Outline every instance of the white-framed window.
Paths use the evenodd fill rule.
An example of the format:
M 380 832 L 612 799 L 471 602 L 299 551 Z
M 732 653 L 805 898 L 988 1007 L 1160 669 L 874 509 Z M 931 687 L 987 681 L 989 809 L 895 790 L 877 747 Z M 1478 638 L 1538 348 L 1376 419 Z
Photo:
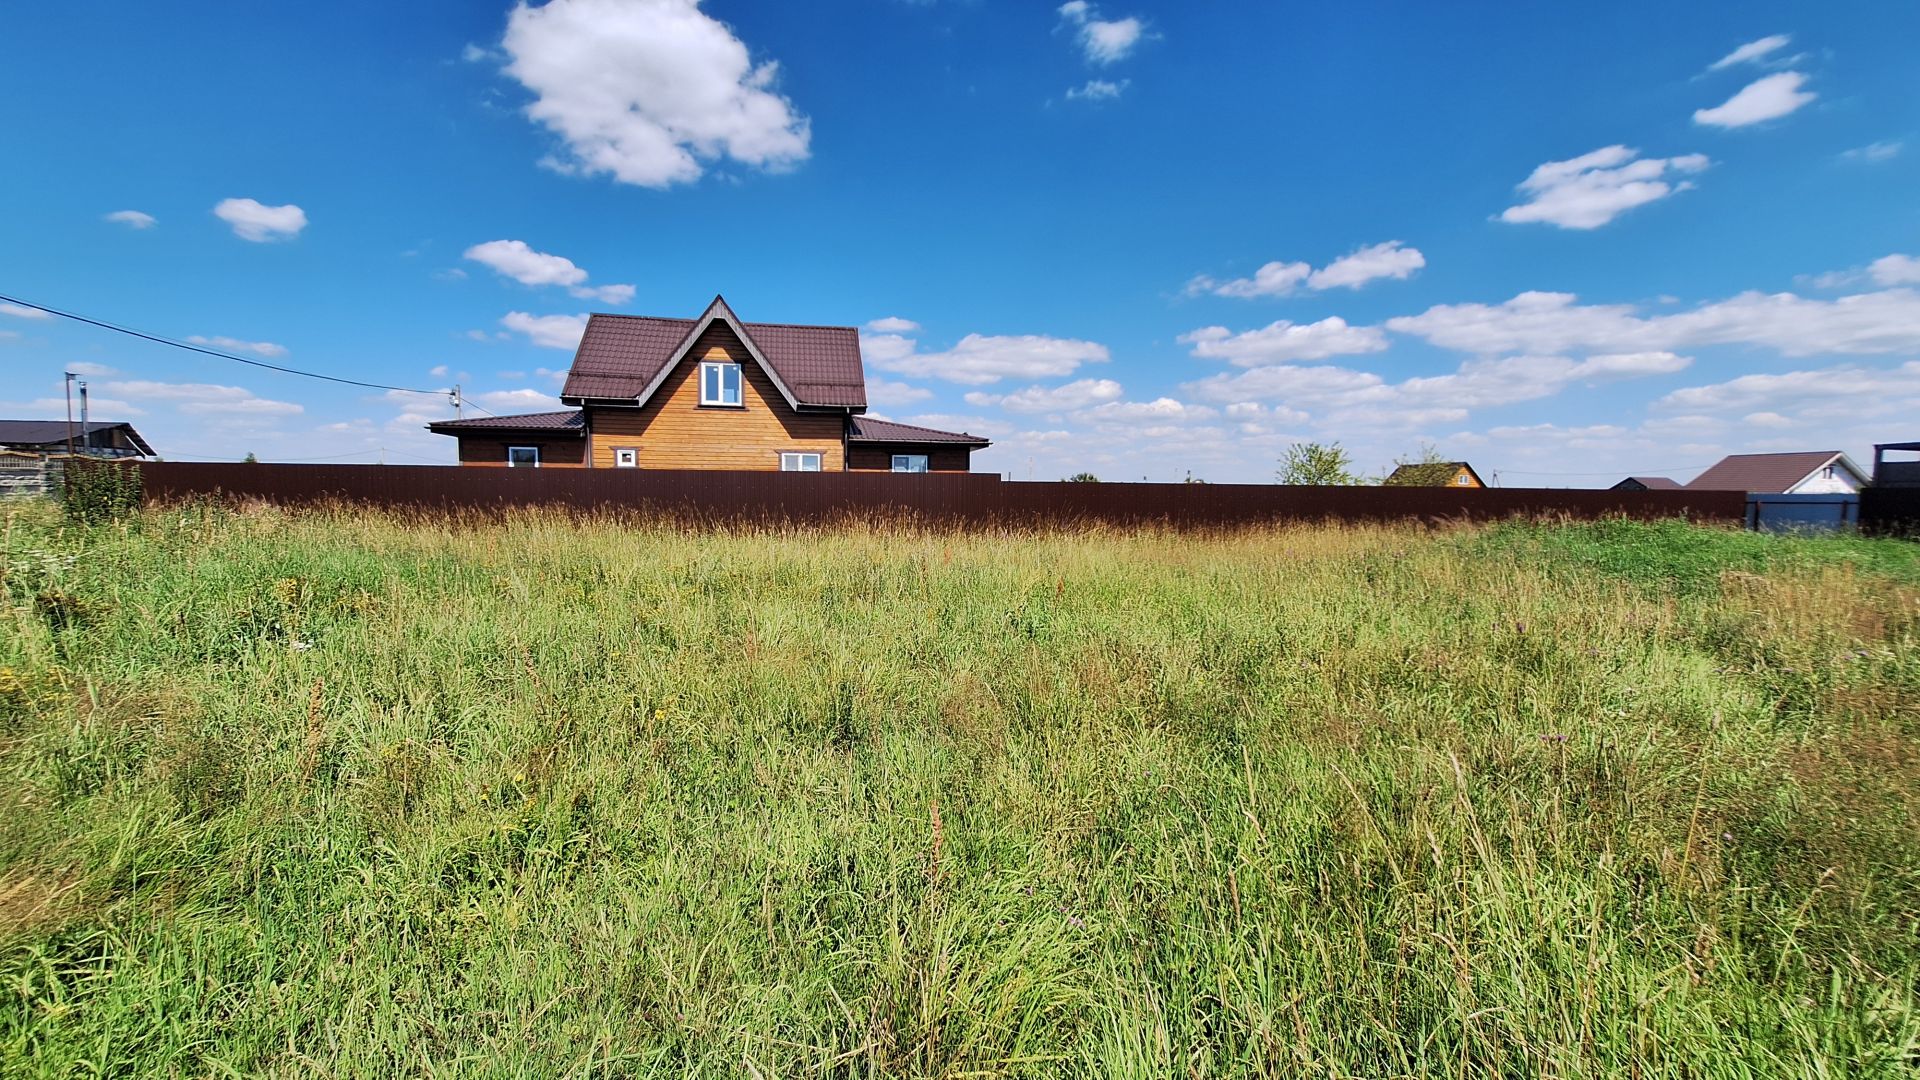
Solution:
M 742 405 L 741 384 L 741 369 L 739 364 L 727 362 L 703 362 L 700 366 L 701 387 L 700 392 L 700 404 L 704 406 L 738 406 Z
M 540 448 L 536 446 L 508 446 L 506 450 L 507 466 L 512 467 L 530 467 L 537 468 L 540 464 Z
M 616 468 L 638 468 L 638 447 L 616 447 L 614 451 L 614 463 Z
M 817 452 L 781 452 L 781 471 L 820 472 L 822 465 L 822 455 Z
M 891 456 L 891 471 L 897 473 L 923 473 L 928 471 L 928 456 L 924 454 L 896 454 Z

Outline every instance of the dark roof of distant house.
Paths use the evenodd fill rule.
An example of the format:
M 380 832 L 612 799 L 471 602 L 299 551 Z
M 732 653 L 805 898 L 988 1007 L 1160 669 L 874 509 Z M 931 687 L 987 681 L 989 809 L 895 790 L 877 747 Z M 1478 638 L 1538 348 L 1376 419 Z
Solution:
M 1649 490 L 1678 490 L 1682 488 L 1681 484 L 1671 478 L 1655 476 L 1630 476 L 1621 482 L 1617 487 L 1630 483 L 1637 484 L 1642 488 Z
M 990 440 L 966 433 L 954 433 L 861 416 L 853 416 L 848 440 L 859 442 L 920 443 L 954 443 L 982 447 L 990 445 Z
M 48 447 L 58 445 L 63 449 L 70 429 L 65 420 L 0 420 L 0 446 L 29 446 Z M 85 434 L 124 429 L 128 439 L 143 455 L 152 456 L 153 450 L 129 423 L 94 421 L 83 425 L 76 421 L 71 427 L 75 440 L 80 440 Z
M 1462 461 L 1447 462 L 1411 463 L 1399 465 L 1387 478 L 1389 483 L 1395 478 L 1412 471 L 1426 468 L 1436 464 L 1448 466 L 1454 470 L 1454 476 L 1460 470 L 1464 470 L 1472 476 L 1477 483 L 1485 484 L 1468 462 Z
M 1780 494 L 1829 463 L 1845 462 L 1844 454 L 1837 450 L 1729 455 L 1685 485 L 1691 490 L 1726 490 L 1768 494 Z M 1859 479 L 1865 479 L 1846 461 L 1849 470 Z
M 741 322 L 719 296 L 699 318 L 690 319 L 596 313 L 590 316 L 561 394 L 566 401 L 640 399 L 663 373 L 663 369 L 685 349 L 708 318 L 724 318 L 737 328 L 748 350 L 764 359 L 774 380 L 788 392 L 796 406 L 865 409 L 866 401 L 858 332 L 854 327 L 818 326 Z
M 1880 444 L 1875 444 L 1875 450 L 1880 451 L 1888 450 L 1905 451 L 1920 451 L 1920 441 L 1913 442 L 1900 442 Z
M 584 413 L 578 409 L 436 422 L 428 425 L 429 429 L 437 433 L 483 433 L 487 431 L 518 432 L 531 431 L 577 437 L 585 434 Z

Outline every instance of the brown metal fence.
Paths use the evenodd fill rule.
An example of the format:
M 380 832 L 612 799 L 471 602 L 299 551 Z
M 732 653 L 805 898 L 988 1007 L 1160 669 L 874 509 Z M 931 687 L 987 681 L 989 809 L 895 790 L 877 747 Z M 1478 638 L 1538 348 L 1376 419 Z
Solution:
M 1093 523 L 1220 527 L 1288 520 L 1395 521 L 1493 520 L 1516 516 L 1591 519 L 1615 515 L 1641 519 L 1677 517 L 1736 525 L 1745 519 L 1745 494 L 1734 492 L 1338 487 L 1208 484 L 1006 482 L 991 474 L 812 473 L 482 468 L 378 465 L 299 465 L 139 462 L 146 499 L 165 501 L 217 496 L 291 503 L 338 501 L 383 506 L 470 508 L 555 505 L 585 510 L 624 509 L 707 520 L 821 522 L 861 516 L 909 516 L 940 524 L 1025 526 Z
M 1867 535 L 1902 537 L 1920 539 L 1920 487 L 1870 487 L 1861 490 L 1858 512 L 1860 530 Z

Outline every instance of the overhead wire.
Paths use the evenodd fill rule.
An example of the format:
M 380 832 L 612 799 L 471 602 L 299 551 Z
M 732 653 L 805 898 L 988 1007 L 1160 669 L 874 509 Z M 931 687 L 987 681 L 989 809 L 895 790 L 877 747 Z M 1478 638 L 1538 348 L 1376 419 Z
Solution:
M 397 392 L 444 397 L 453 394 L 451 388 L 429 390 L 381 384 L 298 369 L 243 357 L 222 351 L 184 342 L 1 293 L 0 301 L 152 342 L 264 369 L 346 385 Z

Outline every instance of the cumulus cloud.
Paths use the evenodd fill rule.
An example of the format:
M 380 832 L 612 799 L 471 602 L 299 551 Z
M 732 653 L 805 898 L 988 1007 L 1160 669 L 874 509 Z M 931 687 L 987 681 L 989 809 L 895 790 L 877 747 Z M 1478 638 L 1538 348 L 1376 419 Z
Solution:
M 1703 413 L 1753 412 L 1790 413 L 1812 407 L 1816 416 L 1833 407 L 1854 415 L 1892 410 L 1909 412 L 1920 403 L 1920 361 L 1910 361 L 1888 370 L 1849 365 L 1774 374 L 1749 374 L 1719 383 L 1675 390 L 1654 402 L 1657 408 Z
M 143 380 L 104 382 L 100 387 L 104 393 L 145 402 L 168 402 L 180 413 L 192 416 L 265 417 L 301 414 L 305 409 L 300 404 L 263 398 L 243 387 L 198 383 L 173 383 Z
M 872 320 L 866 324 L 866 329 L 883 334 L 902 334 L 916 332 L 922 327 L 918 323 L 908 319 L 897 317 L 883 317 Z
M 75 374 L 93 377 L 104 377 L 113 375 L 118 373 L 116 369 L 107 365 L 81 361 L 79 362 L 70 362 L 65 365 L 66 370 Z
M 1012 413 L 1031 414 L 1067 412 L 1118 400 L 1125 393 L 1120 383 L 1110 379 L 1083 379 L 1055 387 L 1030 386 L 1022 390 L 1003 395 L 969 391 L 965 396 L 965 402 L 976 407 L 998 407 Z
M 1318 291 L 1336 288 L 1358 289 L 1370 281 L 1383 278 L 1404 280 L 1426 265 L 1424 254 L 1395 240 L 1360 248 L 1316 270 L 1307 263 L 1272 261 L 1261 266 L 1252 277 L 1219 281 L 1207 275 L 1196 276 L 1186 286 L 1186 294 L 1211 293 L 1226 297 L 1251 298 L 1289 295 L 1302 286 Z
M 1920 293 L 1902 287 L 1826 300 L 1805 298 L 1792 293 L 1763 294 L 1755 290 L 1673 314 L 1644 317 L 1632 305 L 1581 305 L 1571 293 L 1525 292 L 1499 305 L 1476 304 L 1436 305 L 1420 315 L 1391 318 L 1384 324 L 1392 331 L 1414 335 L 1443 348 L 1470 353 L 1648 352 L 1714 345 L 1749 345 L 1770 348 L 1790 357 L 1823 353 L 1870 354 L 1920 349 Z
M 1885 286 L 1920 285 L 1920 257 L 1901 254 L 1892 254 L 1874 261 L 1868 268 L 1868 272 L 1876 283 Z
M 1743 127 L 1788 115 L 1817 98 L 1817 94 L 1800 89 L 1808 78 L 1801 72 L 1780 72 L 1762 77 L 1739 91 L 1720 106 L 1695 111 L 1693 118 L 1697 124 L 1727 128 Z
M 264 341 L 249 341 L 226 336 L 213 336 L 191 335 L 186 340 L 192 344 L 232 352 L 248 352 L 263 357 L 278 357 L 287 355 L 289 350 L 280 344 Z
M 1077 88 L 1069 88 L 1065 95 L 1068 100 L 1079 100 L 1096 101 L 1117 99 L 1130 84 L 1130 80 L 1123 79 L 1116 82 L 1105 80 L 1094 79 Z
M 500 275 L 529 286 L 565 286 L 572 296 L 582 299 L 594 299 L 617 305 L 631 301 L 636 288 L 628 284 L 587 286 L 588 272 L 565 257 L 538 251 L 521 240 L 495 240 L 471 246 L 464 253 L 464 257 L 487 266 Z
M 51 318 L 48 313 L 39 309 L 9 302 L 0 302 L 0 314 L 6 315 L 18 318 L 34 320 L 43 320 Z
M 776 62 L 753 63 L 746 46 L 727 26 L 701 11 L 697 0 L 555 0 L 537 8 L 521 2 L 511 12 L 502 47 L 507 56 L 506 71 L 536 96 L 527 115 L 560 137 L 561 149 L 542 163 L 565 174 L 609 175 L 619 182 L 657 189 L 699 179 L 710 165 L 726 161 L 773 171 L 791 168 L 809 156 L 810 122 L 773 88 L 779 71 Z
M 306 214 L 298 205 L 269 206 L 251 198 L 227 198 L 214 206 L 213 213 L 230 226 L 237 237 L 254 242 L 266 242 L 294 238 L 309 224 Z
M 903 382 L 876 377 L 866 379 L 866 396 L 870 404 L 886 407 L 904 406 L 933 397 L 930 390 Z
M 1309 324 L 1297 324 L 1287 320 L 1278 320 L 1263 328 L 1236 334 L 1221 326 L 1204 327 L 1179 336 L 1178 341 L 1192 346 L 1192 355 L 1206 359 L 1221 359 L 1242 367 L 1383 351 L 1388 345 L 1385 333 L 1378 327 L 1352 326 L 1337 315 Z
M 1145 25 L 1137 16 L 1108 20 L 1101 18 L 1097 9 L 1087 0 L 1069 0 L 1057 9 L 1063 24 L 1072 28 L 1088 62 L 1100 65 L 1109 65 L 1127 57 L 1144 37 Z
M 103 216 L 103 220 L 108 222 L 122 224 L 136 230 L 143 230 L 153 227 L 157 222 L 156 217 L 141 211 L 128 209 L 111 212 Z
M 1769 36 L 1741 45 L 1708 67 L 1707 71 L 1718 71 L 1738 64 L 1757 62 L 1762 60 L 1789 44 L 1791 40 L 1791 36 L 1782 34 Z
M 876 369 L 923 378 L 935 378 L 966 385 L 986 385 L 1005 378 L 1030 379 L 1067 376 L 1084 363 L 1106 362 L 1110 358 L 1108 348 L 1095 342 L 1038 335 L 982 335 L 969 334 L 948 351 L 920 353 L 916 342 L 899 334 L 861 335 L 861 349 L 866 361 Z
M 485 409 L 498 413 L 552 411 L 563 408 L 562 402 L 554 395 L 531 388 L 490 391 L 466 396 L 468 401 L 477 403 Z
M 539 316 L 513 310 L 501 318 L 500 324 L 508 330 L 526 335 L 533 345 L 559 349 L 576 349 L 584 331 L 588 317 L 586 313 L 571 315 L 560 314 Z
M 1511 223 L 1545 223 L 1568 229 L 1592 229 L 1607 224 L 1626 211 L 1691 188 L 1694 184 L 1679 177 L 1703 171 L 1710 163 L 1705 155 L 1694 154 L 1668 158 L 1640 158 L 1638 150 L 1615 144 L 1568 160 L 1545 162 L 1517 187 L 1528 199 L 1503 211 L 1499 219 Z

